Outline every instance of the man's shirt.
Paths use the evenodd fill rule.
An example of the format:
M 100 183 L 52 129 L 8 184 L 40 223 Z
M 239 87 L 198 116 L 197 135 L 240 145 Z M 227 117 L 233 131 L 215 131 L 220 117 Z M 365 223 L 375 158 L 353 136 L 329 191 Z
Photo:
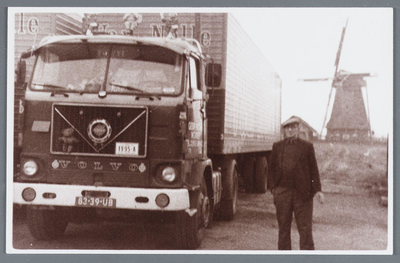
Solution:
M 298 151 L 296 151 L 296 147 L 300 147 L 297 139 L 286 139 L 284 145 L 282 156 L 282 176 L 278 186 L 285 187 L 295 188 L 295 180 L 296 172 L 294 169 L 295 165 L 298 160 Z

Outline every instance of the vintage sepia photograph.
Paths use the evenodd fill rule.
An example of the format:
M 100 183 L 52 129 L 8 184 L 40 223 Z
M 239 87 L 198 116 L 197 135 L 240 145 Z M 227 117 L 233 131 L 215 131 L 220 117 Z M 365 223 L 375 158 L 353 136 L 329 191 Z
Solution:
M 49 253 L 225 254 L 393 254 L 393 8 L 46 8 L 12 7 L 8 9 L 7 120 L 7 207 L 6 252 L 13 254 Z

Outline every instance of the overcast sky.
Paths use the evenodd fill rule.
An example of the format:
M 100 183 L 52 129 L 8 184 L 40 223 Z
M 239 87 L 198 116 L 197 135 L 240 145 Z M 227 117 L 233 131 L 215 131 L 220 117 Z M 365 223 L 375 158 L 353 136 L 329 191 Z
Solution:
M 384 136 L 389 133 L 392 128 L 393 96 L 393 26 L 392 9 L 364 8 L 311 9 L 305 8 L 284 9 L 280 8 L 259 9 L 230 10 L 278 73 L 283 81 L 282 106 L 282 122 L 293 115 L 300 116 L 320 133 L 322 127 L 332 81 L 318 82 L 303 82 L 297 80 L 304 78 L 322 78 L 333 77 L 335 70 L 334 64 L 343 28 L 348 21 L 339 67 L 340 69 L 356 73 L 370 73 L 376 76 L 367 79 L 368 98 L 372 130 L 379 136 Z

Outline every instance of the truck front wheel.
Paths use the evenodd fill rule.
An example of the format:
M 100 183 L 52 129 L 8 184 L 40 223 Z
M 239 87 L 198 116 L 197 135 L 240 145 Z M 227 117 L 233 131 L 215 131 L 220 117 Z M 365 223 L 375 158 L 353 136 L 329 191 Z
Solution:
M 205 180 L 203 177 L 203 181 L 199 193 L 197 205 L 197 212 L 191 216 L 184 211 L 179 211 L 177 214 L 176 223 L 175 221 L 176 228 L 177 244 L 179 248 L 184 249 L 196 249 L 199 247 L 204 236 L 205 230 L 209 223 L 211 208 L 210 201 Z
M 27 212 L 27 218 L 29 230 L 33 237 L 39 240 L 49 240 L 57 238 L 63 235 L 68 225 L 68 221 L 62 211 L 56 210 L 43 210 L 36 207 L 28 207 Z

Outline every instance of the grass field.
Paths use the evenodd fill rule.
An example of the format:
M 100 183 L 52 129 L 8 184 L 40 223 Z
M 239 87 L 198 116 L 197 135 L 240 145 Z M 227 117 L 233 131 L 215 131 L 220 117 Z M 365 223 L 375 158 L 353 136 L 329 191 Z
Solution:
M 343 191 L 347 190 L 358 194 L 362 192 L 374 195 L 383 195 L 387 194 L 388 182 L 387 172 L 388 168 L 387 161 L 387 148 L 386 144 L 361 144 L 318 142 L 314 142 L 314 146 L 322 183 L 324 191 L 329 190 L 334 191 L 338 191 L 339 187 Z M 325 184 L 328 189 L 324 189 Z

